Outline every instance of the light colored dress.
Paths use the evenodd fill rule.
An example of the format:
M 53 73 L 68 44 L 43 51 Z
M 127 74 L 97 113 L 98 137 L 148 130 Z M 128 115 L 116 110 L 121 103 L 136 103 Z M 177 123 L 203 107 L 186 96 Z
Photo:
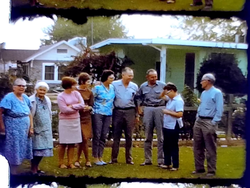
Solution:
M 4 121 L 6 136 L 4 143 L 3 153 L 6 158 L 11 165 L 20 165 L 24 159 L 33 159 L 32 146 L 32 139 L 28 138 L 28 134 L 30 125 L 30 120 L 29 116 L 31 107 L 30 99 L 24 94 L 22 95 L 23 101 L 19 100 L 14 93 L 9 93 L 1 100 L 0 107 L 4 109 L 3 121 Z
M 58 128 L 59 136 L 59 143 L 62 144 L 70 144 L 81 143 L 82 141 L 82 135 L 81 130 L 80 119 L 79 110 L 84 108 L 84 102 L 82 98 L 80 93 L 77 91 L 72 91 L 69 95 L 64 92 L 60 93 L 57 98 L 58 104 L 59 110 L 60 108 L 59 119 L 59 124 Z M 72 108 L 68 107 L 68 105 L 72 105 Z
M 46 157 L 53 156 L 53 139 L 52 135 L 51 116 L 50 109 L 49 107 L 46 99 L 42 100 L 38 97 L 34 97 L 36 100 L 32 102 L 32 106 L 36 105 L 36 110 L 33 118 L 34 124 L 34 136 L 32 137 L 33 145 L 33 155 L 36 156 L 42 156 Z

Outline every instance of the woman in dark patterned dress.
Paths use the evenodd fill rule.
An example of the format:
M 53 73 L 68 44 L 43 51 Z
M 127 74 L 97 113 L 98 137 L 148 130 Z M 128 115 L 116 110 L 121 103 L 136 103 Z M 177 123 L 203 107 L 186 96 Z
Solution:
M 32 150 L 32 139 L 30 138 L 33 134 L 33 120 L 30 109 L 31 109 L 31 104 L 29 98 L 24 93 L 26 86 L 26 80 L 19 78 L 14 81 L 13 91 L 5 96 L 2 100 L 0 104 L 0 132 L 6 134 L 5 140 L 3 146 L 3 153 L 10 165 L 10 169 L 12 174 L 16 174 L 18 166 L 20 165 L 24 159 L 33 159 Z
M 31 170 L 33 174 L 41 173 L 45 173 L 44 172 L 39 170 L 39 164 L 41 161 L 43 157 L 49 157 L 53 156 L 53 146 L 52 127 L 51 122 L 52 118 L 51 107 L 51 102 L 49 98 L 45 95 L 49 89 L 49 87 L 47 83 L 43 82 L 38 82 L 35 87 L 35 94 L 29 97 L 32 105 L 32 110 L 31 110 L 33 118 L 34 126 L 33 147 L 33 158 L 31 161 Z

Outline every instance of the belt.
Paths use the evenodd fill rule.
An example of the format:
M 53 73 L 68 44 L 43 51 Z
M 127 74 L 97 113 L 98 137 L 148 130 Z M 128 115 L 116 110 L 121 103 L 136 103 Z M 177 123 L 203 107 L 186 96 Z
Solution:
M 126 110 L 135 109 L 135 107 L 125 107 L 123 108 L 119 107 L 115 107 L 115 109 L 122 110 Z
M 213 117 L 200 116 L 197 116 L 201 119 L 213 119 Z
M 164 105 L 157 105 L 149 104 L 147 105 L 143 105 L 146 107 L 155 107 L 166 106 Z

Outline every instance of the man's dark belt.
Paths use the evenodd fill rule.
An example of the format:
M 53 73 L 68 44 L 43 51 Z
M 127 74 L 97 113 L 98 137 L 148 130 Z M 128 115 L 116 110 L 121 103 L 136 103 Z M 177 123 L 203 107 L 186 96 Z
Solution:
M 213 117 L 201 116 L 198 117 L 201 119 L 213 119 Z
M 152 104 L 143 105 L 146 107 L 157 107 L 164 106 L 166 105 L 161 105 L 155 104 L 157 105 Z
M 135 109 L 135 107 L 125 107 L 123 108 L 119 107 L 115 107 L 115 109 L 122 110 L 126 110 Z

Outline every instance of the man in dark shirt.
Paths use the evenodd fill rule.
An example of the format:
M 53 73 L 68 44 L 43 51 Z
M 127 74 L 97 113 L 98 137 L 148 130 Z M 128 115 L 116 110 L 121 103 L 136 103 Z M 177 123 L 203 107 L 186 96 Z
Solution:
M 143 115 L 143 123 L 145 127 L 145 143 L 144 145 L 145 159 L 144 163 L 141 164 L 142 166 L 147 165 L 152 165 L 152 147 L 153 133 L 155 127 L 156 129 L 157 137 L 158 143 L 157 141 L 158 153 L 158 165 L 162 165 L 164 161 L 163 150 L 163 136 L 162 132 L 163 120 L 163 113 L 162 111 L 165 107 L 165 100 L 160 98 L 163 88 L 166 84 L 162 82 L 157 80 L 157 72 L 153 69 L 149 69 L 146 74 L 147 81 L 142 84 L 136 96 L 138 114 Z

